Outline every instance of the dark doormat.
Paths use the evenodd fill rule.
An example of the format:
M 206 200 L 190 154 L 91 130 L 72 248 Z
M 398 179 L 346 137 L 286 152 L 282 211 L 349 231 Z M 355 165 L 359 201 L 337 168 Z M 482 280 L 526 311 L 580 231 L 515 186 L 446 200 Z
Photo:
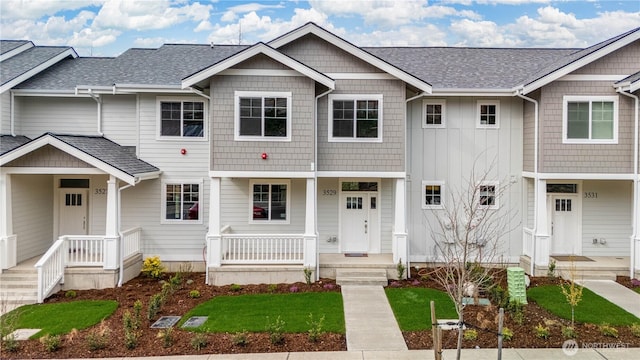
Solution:
M 368 256 L 367 253 L 344 253 L 345 257 L 366 257 Z
M 570 256 L 572 255 L 563 256 L 555 255 L 557 256 L 550 256 L 557 261 L 594 261 L 594 260 L 585 256 Z

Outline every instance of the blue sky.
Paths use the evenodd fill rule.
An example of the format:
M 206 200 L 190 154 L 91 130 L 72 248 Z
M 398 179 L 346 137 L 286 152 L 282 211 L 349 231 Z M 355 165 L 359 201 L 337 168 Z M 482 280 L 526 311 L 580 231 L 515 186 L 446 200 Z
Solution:
M 5 39 L 28 39 L 39 45 L 71 45 L 83 56 L 116 56 L 130 47 L 157 47 L 165 43 L 185 43 L 250 44 L 259 41 L 268 41 L 311 20 L 359 46 L 468 46 L 493 47 L 585 47 L 640 26 L 640 0 L 437 0 L 330 0 L 252 1 L 166 0 L 0 0 L 0 38 Z

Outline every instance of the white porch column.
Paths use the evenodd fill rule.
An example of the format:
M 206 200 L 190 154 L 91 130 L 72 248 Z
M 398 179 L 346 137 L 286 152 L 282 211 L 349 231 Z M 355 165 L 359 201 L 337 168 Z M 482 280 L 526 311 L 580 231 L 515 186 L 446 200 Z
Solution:
M 393 262 L 397 263 L 401 261 L 407 267 L 409 262 L 408 259 L 408 250 L 406 224 L 406 194 L 405 190 L 406 186 L 404 178 L 398 178 L 395 182 L 395 199 L 394 212 L 395 216 L 394 221 L 392 245 L 393 251 Z
M 12 223 L 12 208 L 11 177 L 10 175 L 0 171 L 0 273 L 3 269 L 7 269 L 16 265 L 17 261 L 17 237 L 13 234 Z
M 537 207 L 536 226 L 536 232 L 534 235 L 535 246 L 534 244 L 535 254 L 533 261 L 535 265 L 542 266 L 548 266 L 550 251 L 550 240 L 551 236 L 549 227 L 548 218 L 546 180 L 542 179 L 543 180 L 538 180 L 536 184 L 537 188 L 536 209 Z
M 316 180 L 313 178 L 307 178 L 306 187 L 306 203 L 305 222 L 304 245 L 304 266 L 315 269 L 317 261 L 317 236 L 315 231 L 316 227 Z
M 210 178 L 209 222 L 208 231 L 206 238 L 207 250 L 207 273 L 208 271 L 208 267 L 221 267 L 222 249 L 222 242 L 220 230 L 221 229 L 220 194 L 221 178 Z
M 118 212 L 119 205 L 118 198 L 119 194 L 117 186 L 117 180 L 112 174 L 107 182 L 107 197 L 106 214 L 105 233 L 103 253 L 104 257 L 104 269 L 117 269 L 119 265 L 119 235 Z

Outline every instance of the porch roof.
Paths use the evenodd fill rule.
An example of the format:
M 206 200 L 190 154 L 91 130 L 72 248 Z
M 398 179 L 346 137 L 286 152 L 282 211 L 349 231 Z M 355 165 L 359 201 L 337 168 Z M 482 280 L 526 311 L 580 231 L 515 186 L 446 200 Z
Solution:
M 10 151 L 31 141 L 31 139 L 25 136 L 0 135 L 0 156 Z
M 35 139 L 21 144 L 17 141 L 14 142 L 14 148 L 0 155 L 0 166 L 4 166 L 13 161 L 46 145 L 50 145 L 132 185 L 141 180 L 156 178 L 160 176 L 160 169 L 138 158 L 132 149 L 118 144 L 102 136 L 87 136 L 46 133 Z M 5 145 L 3 136 L 3 148 Z

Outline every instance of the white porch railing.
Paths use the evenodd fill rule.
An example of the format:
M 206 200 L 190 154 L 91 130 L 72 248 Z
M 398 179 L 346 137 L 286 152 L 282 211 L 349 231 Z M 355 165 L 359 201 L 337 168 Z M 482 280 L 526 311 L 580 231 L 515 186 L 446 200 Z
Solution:
M 122 237 L 123 255 L 125 260 L 131 256 L 135 255 L 141 251 L 141 237 L 142 229 L 139 227 L 126 230 L 121 233 Z
M 104 262 L 104 236 L 79 235 L 66 235 L 59 238 L 65 241 L 67 250 L 67 256 L 65 266 L 71 267 L 74 266 L 103 266 Z
M 46 297 L 48 297 L 54 288 L 59 284 L 64 282 L 65 257 L 66 249 L 64 238 L 60 238 L 55 242 L 35 265 L 38 275 L 38 284 L 37 299 L 38 303 L 42 303 Z
M 234 234 L 222 234 L 222 264 L 304 264 L 304 237 L 301 235 L 290 235 L 286 234 L 272 235 Z
M 527 256 L 532 257 L 533 255 L 534 241 L 534 237 L 533 230 L 525 227 L 524 229 L 523 227 L 523 254 Z

